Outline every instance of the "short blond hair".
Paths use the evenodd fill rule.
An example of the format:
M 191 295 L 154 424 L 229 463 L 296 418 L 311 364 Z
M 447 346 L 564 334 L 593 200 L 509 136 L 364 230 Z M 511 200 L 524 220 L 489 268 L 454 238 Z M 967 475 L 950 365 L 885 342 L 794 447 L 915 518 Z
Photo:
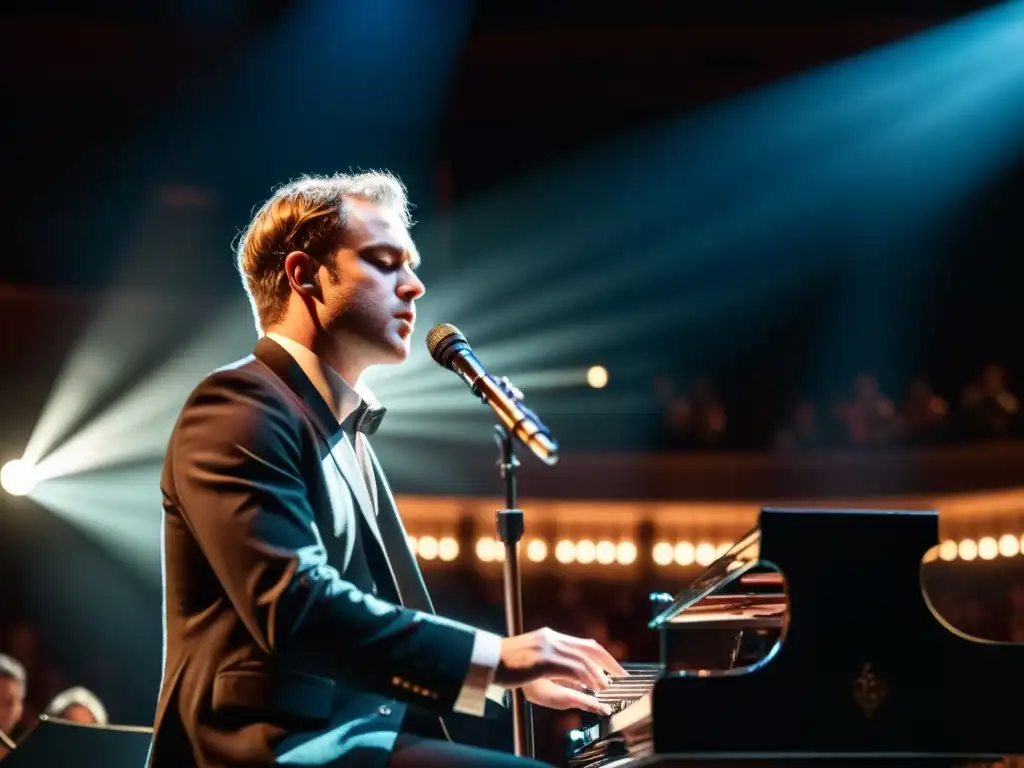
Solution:
M 337 174 L 329 176 L 305 175 L 276 189 L 270 198 L 259 207 L 247 228 L 241 233 L 235 250 L 237 266 L 252 307 L 257 325 L 260 331 L 282 319 L 290 290 L 284 270 L 284 259 L 291 251 L 304 251 L 320 264 L 332 269 L 333 263 L 329 257 L 337 248 L 346 225 L 343 203 L 346 198 L 361 199 L 395 211 L 404 226 L 409 227 L 411 223 L 406 188 L 396 176 L 386 171 L 369 171 L 353 174 Z

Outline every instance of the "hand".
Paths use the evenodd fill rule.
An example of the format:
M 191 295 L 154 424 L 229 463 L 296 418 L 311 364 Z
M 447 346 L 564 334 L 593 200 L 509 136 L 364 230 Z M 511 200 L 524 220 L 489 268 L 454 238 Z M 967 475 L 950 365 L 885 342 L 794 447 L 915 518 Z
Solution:
M 502 687 L 513 688 L 544 678 L 558 679 L 565 683 L 584 686 L 596 692 L 606 690 L 609 685 L 608 673 L 617 676 L 628 676 L 626 670 L 600 645 L 592 639 L 581 639 L 559 633 L 547 628 L 538 630 L 502 640 L 499 665 L 495 673 L 494 682 Z
M 533 704 L 557 710 L 577 709 L 599 715 L 609 715 L 612 711 L 609 705 L 601 702 L 593 695 L 585 692 L 582 685 L 570 680 L 560 679 L 546 679 L 542 678 L 521 686 L 526 700 Z

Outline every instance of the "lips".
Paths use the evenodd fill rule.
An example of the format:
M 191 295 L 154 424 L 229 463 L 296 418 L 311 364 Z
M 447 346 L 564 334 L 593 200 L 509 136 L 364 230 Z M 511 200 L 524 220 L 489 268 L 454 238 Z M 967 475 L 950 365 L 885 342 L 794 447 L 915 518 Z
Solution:
M 415 321 L 415 314 L 411 312 L 402 312 L 394 315 L 396 319 L 404 320 L 410 324 L 410 325 L 414 325 Z

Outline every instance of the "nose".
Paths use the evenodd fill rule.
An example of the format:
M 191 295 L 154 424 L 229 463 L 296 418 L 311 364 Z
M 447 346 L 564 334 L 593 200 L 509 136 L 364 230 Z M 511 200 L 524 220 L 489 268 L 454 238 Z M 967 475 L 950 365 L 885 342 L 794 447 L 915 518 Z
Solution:
M 403 277 L 396 288 L 396 292 L 399 298 L 406 302 L 414 301 L 424 295 L 425 291 L 425 287 L 421 279 L 414 273 L 407 270 Z

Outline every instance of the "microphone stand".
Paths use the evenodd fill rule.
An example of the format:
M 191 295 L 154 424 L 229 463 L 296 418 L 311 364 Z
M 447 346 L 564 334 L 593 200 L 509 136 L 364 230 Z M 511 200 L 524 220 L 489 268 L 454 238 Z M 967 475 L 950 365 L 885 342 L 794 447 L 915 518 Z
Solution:
M 505 509 L 499 510 L 496 515 L 497 536 L 504 545 L 505 555 L 503 569 L 504 600 L 508 637 L 524 634 L 521 580 L 519 561 L 519 544 L 525 529 L 523 511 L 517 508 L 517 494 L 516 469 L 520 463 L 515 454 L 512 432 L 500 424 L 495 426 L 495 438 L 500 450 L 499 466 L 505 489 Z M 514 751 L 516 756 L 533 758 L 534 754 L 532 712 L 521 688 L 511 690 L 513 721 Z

